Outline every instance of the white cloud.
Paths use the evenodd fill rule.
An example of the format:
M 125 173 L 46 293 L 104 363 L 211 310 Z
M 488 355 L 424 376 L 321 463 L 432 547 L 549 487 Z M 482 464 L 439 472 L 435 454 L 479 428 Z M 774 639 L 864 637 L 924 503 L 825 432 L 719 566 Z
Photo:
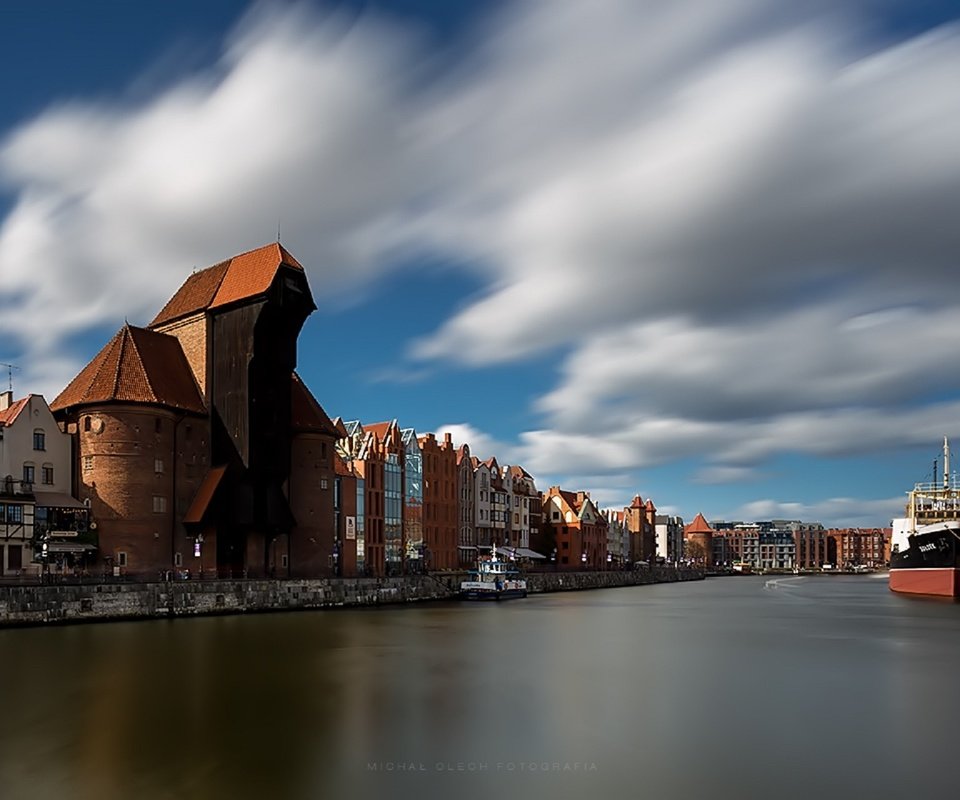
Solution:
M 469 445 L 471 455 L 483 460 L 495 457 L 501 466 L 518 463 L 514 459 L 516 449 L 467 423 L 442 424 L 437 428 L 436 435 L 440 439 L 446 432 L 451 434 L 455 447 L 459 447 L 465 443 Z
M 822 521 L 826 527 L 889 527 L 892 518 L 904 516 L 905 497 L 899 497 L 875 500 L 842 497 L 828 499 L 814 503 L 803 503 L 766 499 L 753 501 L 745 504 L 724 518 L 731 520 L 760 520 L 783 519 L 810 521 Z
M 61 356 L 69 338 L 94 328 L 147 321 L 190 271 L 271 239 L 280 220 L 286 241 L 308 267 L 317 296 L 373 281 L 405 255 L 430 251 L 485 275 L 488 290 L 457 309 L 439 330 L 410 347 L 415 358 L 481 364 L 515 360 L 556 347 L 571 348 L 560 382 L 540 400 L 544 425 L 521 435 L 516 445 L 494 441 L 466 425 L 454 426 L 475 448 L 545 475 L 623 472 L 684 457 L 706 459 L 700 480 L 744 478 L 769 455 L 785 450 L 831 456 L 938 439 L 960 412 L 951 344 L 960 306 L 960 283 L 953 279 L 960 232 L 953 217 L 960 200 L 960 32 L 950 26 L 907 42 L 865 51 L 858 27 L 839 17 L 791 9 L 774 0 L 565 2 L 508 4 L 446 61 L 420 49 L 406 32 L 370 16 L 354 21 L 262 5 L 232 34 L 215 69 L 184 79 L 138 104 L 76 101 L 49 109 L 0 140 L 0 176 L 16 200 L 0 227 L 0 332 L 11 358 L 28 365 L 24 380 L 54 394 L 78 367 Z

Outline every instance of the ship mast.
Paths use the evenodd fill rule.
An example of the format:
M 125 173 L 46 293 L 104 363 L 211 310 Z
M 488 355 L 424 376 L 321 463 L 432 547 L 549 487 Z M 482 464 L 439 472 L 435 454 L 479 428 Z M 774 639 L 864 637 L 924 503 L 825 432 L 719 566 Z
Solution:
M 950 456 L 948 438 L 944 435 L 944 457 L 943 480 L 943 487 L 945 490 L 949 488 L 950 474 Z

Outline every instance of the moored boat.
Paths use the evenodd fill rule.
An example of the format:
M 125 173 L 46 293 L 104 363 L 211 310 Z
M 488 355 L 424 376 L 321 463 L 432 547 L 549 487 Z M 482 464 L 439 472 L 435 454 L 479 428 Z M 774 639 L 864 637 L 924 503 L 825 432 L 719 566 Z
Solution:
M 950 473 L 950 456 L 948 440 L 944 438 L 943 482 L 918 483 L 910 493 L 906 510 L 907 516 L 893 521 L 893 529 L 889 585 L 891 590 L 904 593 L 950 597 L 960 597 L 960 487 Z
M 461 582 L 460 593 L 462 600 L 497 600 L 527 597 L 527 583 L 520 575 L 520 571 L 509 562 L 499 559 L 495 547 L 490 557 L 478 559 L 476 569 L 470 571 L 468 580 Z

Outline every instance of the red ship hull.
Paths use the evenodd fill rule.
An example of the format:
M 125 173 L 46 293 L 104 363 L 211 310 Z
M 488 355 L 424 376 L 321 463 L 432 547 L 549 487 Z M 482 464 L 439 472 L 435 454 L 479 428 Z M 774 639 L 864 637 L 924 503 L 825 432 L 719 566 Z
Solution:
M 926 568 L 890 569 L 890 589 L 897 592 L 913 594 L 948 597 L 960 597 L 960 568 L 954 567 L 936 567 Z

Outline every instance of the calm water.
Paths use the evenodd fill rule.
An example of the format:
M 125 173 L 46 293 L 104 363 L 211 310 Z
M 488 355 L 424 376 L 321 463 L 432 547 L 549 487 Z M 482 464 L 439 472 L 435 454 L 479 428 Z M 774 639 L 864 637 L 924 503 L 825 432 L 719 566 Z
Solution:
M 0 796 L 7 798 L 173 798 L 482 797 L 495 790 L 507 798 L 830 798 L 959 796 L 960 605 L 897 597 L 875 576 L 819 578 L 745 578 L 534 597 L 506 604 L 463 604 L 0 631 Z

